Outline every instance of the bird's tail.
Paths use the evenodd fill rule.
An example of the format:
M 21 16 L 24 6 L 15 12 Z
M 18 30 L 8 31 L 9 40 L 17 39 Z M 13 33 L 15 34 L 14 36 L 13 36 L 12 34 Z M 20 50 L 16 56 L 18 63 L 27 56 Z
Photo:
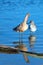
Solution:
M 31 14 L 27 13 L 24 19 L 24 23 L 27 23 L 28 19 L 28 18 L 30 15 Z

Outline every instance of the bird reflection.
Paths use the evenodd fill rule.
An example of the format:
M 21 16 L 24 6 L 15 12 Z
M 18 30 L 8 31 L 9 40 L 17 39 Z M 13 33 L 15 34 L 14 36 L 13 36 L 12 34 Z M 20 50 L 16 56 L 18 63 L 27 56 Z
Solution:
M 16 50 L 16 48 L 3 45 L 0 45 L 0 53 L 4 53 L 11 54 L 18 54 L 19 52 L 17 48 Z
M 29 38 L 29 43 L 31 48 L 35 47 L 34 46 L 34 44 L 36 40 L 36 36 L 32 35 L 30 35 Z
M 0 45 L 0 53 L 5 53 L 6 54 L 7 53 L 7 54 L 20 54 L 20 51 L 24 55 L 24 57 L 27 63 L 27 60 L 28 59 L 27 56 L 32 56 L 32 57 L 43 58 L 43 53 L 29 52 L 29 51 L 27 51 L 27 48 L 23 45 L 22 46 L 20 45 L 20 46 L 15 46 L 21 48 L 21 50 L 19 50 L 18 48 L 15 48 L 15 47 L 5 46 L 5 45 Z M 28 60 L 29 63 L 29 60 Z M 21 46 L 21 47 L 20 46 Z
M 26 47 L 23 43 L 19 42 L 19 45 L 16 45 L 15 48 L 16 48 L 23 51 L 28 51 L 28 49 Z M 25 60 L 25 61 L 29 63 L 29 60 L 26 54 L 24 53 L 22 53 Z

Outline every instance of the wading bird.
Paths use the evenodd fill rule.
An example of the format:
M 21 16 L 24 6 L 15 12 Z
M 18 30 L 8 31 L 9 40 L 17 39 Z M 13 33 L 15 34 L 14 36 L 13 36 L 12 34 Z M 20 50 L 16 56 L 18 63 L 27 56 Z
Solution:
M 34 21 L 30 21 L 30 23 L 29 28 L 31 32 L 35 32 L 37 29 L 36 25 L 35 25 Z
M 21 33 L 22 32 L 26 31 L 28 28 L 28 23 L 27 25 L 28 17 L 31 15 L 29 13 L 27 14 L 26 15 L 23 22 L 16 27 L 12 29 L 15 31 Z M 20 38 L 21 38 L 22 35 L 20 33 Z

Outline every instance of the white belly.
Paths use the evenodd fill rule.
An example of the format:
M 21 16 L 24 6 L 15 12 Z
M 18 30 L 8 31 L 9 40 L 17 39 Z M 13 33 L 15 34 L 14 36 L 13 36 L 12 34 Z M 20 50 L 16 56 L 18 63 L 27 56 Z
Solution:
M 36 26 L 31 25 L 30 27 L 30 31 L 35 32 L 37 30 Z

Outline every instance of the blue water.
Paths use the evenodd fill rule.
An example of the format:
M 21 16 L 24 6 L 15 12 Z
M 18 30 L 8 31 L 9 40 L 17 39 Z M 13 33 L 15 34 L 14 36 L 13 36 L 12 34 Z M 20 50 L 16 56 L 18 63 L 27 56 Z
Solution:
M 28 51 L 32 51 L 36 52 L 43 53 L 43 0 L 20 0 L 22 1 L 18 0 L 0 0 L 0 44 L 9 46 L 13 46 L 16 45 L 12 43 L 15 41 L 18 41 L 19 40 L 18 36 L 19 38 L 19 33 L 13 31 L 12 29 L 22 22 L 23 22 L 24 18 L 27 13 L 30 13 L 30 18 L 29 16 L 28 22 L 30 22 L 30 20 L 34 20 L 35 23 L 37 27 L 37 31 L 35 33 L 31 33 L 33 35 L 35 35 L 36 39 L 36 41 L 32 50 L 31 49 L 29 46 L 29 40 L 27 38 L 30 36 L 30 31 L 28 30 L 25 32 L 23 32 L 23 40 L 24 42 L 23 43 L 27 46 L 28 50 Z M 31 63 L 26 63 L 24 59 L 22 54 L 10 54 L 12 55 L 8 54 L 0 53 L 0 65 L 21 65 L 19 64 L 24 65 L 29 65 L 27 64 L 32 65 L 43 65 L 43 59 L 31 57 L 32 56 L 28 56 L 28 58 L 30 62 Z M 25 42 L 26 41 L 28 42 Z

